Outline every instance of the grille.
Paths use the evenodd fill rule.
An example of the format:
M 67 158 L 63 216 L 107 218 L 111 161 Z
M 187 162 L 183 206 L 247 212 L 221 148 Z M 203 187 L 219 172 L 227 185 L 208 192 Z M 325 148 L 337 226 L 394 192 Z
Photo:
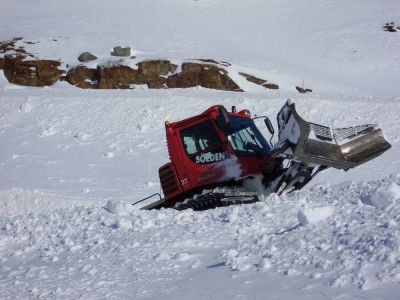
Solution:
M 320 124 L 309 123 L 311 127 L 311 128 L 314 132 L 316 137 L 322 140 L 327 140 L 332 141 L 332 136 L 330 128 L 325 126 L 319 125 Z
M 167 164 L 167 165 L 160 168 L 159 171 L 160 182 L 165 196 L 173 193 L 179 191 L 179 184 L 172 164 Z
M 362 125 L 351 127 L 345 128 L 341 128 L 333 129 L 333 133 L 336 141 L 338 142 L 351 138 L 360 134 L 365 133 L 373 129 L 375 125 L 371 124 L 365 124 L 367 125 Z

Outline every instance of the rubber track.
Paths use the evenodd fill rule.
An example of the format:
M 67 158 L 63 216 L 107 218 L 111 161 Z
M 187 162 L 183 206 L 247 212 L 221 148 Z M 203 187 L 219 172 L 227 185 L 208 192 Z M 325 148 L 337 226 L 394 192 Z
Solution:
M 227 195 L 226 193 L 216 192 L 211 191 L 200 195 L 195 195 L 195 196 L 184 201 L 176 204 L 174 208 L 180 211 L 187 209 L 192 209 L 196 211 L 200 211 L 204 210 L 211 209 L 218 207 L 226 206 L 238 204 L 244 204 L 253 203 L 259 201 L 259 198 L 255 195 L 243 195 L 243 192 L 239 195 Z

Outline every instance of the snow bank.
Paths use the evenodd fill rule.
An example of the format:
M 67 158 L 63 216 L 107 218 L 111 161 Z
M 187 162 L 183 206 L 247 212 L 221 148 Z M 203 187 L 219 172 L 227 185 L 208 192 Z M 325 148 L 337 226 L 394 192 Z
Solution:
M 382 209 L 365 203 L 366 195 L 374 197 L 383 190 L 391 190 L 385 196 L 387 202 L 396 203 L 400 177 L 395 177 L 357 184 L 344 184 L 336 186 L 321 185 L 284 197 L 273 195 L 258 203 L 216 209 L 204 212 L 178 211 L 167 209 L 156 211 L 143 211 L 132 208 L 129 204 L 118 201 L 99 202 L 88 205 L 74 205 L 65 201 L 60 205 L 60 197 L 22 191 L 2 192 L 0 197 L 12 207 L 24 207 L 23 203 L 46 201 L 39 211 L 27 208 L 23 211 L 10 210 L 0 218 L 0 239 L 1 269 L 0 288 L 5 299 L 20 297 L 35 297 L 78 298 L 83 295 L 87 298 L 125 298 L 125 296 L 150 297 L 167 288 L 170 283 L 162 278 L 179 278 L 187 276 L 191 270 L 206 270 L 211 260 L 222 262 L 232 270 L 242 273 L 259 274 L 268 273 L 316 280 L 325 287 L 337 287 L 354 286 L 366 290 L 392 283 L 400 285 L 400 208 L 394 205 L 389 209 Z
M 58 194 L 42 192 L 37 190 L 28 190 L 20 188 L 15 188 L 8 190 L 0 190 L 0 218 L 5 218 L 11 216 L 46 213 L 60 209 L 70 208 L 76 206 L 81 206 L 85 207 L 90 206 L 97 205 L 101 206 L 102 200 L 87 197 L 83 198 L 74 196 L 67 196 Z
M 334 208 L 329 206 L 320 206 L 322 207 L 318 207 L 306 208 L 302 209 L 297 213 L 297 217 L 299 222 L 301 225 L 312 224 L 322 221 L 328 218 L 334 214 Z
M 234 224 L 230 224 L 237 233 L 235 246 L 221 253 L 227 264 L 233 270 L 244 271 L 249 269 L 260 270 L 271 270 L 286 275 L 301 275 L 322 280 L 328 285 L 335 287 L 354 285 L 362 289 L 370 289 L 384 282 L 393 282 L 400 283 L 399 278 L 400 267 L 398 261 L 400 254 L 400 208 L 394 204 L 398 200 L 399 177 L 360 184 L 341 185 L 335 187 L 321 186 L 282 198 L 271 197 L 262 204 L 257 204 L 252 207 L 242 207 L 241 218 Z M 365 202 L 366 195 L 370 195 L 370 201 L 375 207 Z M 387 209 L 382 210 L 382 202 Z M 298 226 L 309 224 L 315 226 Z
M 365 195 L 363 199 L 363 203 L 369 204 L 377 208 L 384 209 L 390 209 L 397 204 L 400 198 L 400 186 L 394 183 L 387 184 L 380 186 L 369 195 Z

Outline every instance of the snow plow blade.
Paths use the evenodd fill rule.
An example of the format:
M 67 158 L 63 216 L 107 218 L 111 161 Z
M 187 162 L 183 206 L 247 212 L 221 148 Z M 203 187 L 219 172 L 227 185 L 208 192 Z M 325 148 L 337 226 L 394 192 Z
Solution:
M 277 119 L 279 131 L 279 138 L 272 150 L 272 155 L 287 158 L 310 166 L 317 166 L 330 167 L 347 170 L 360 165 L 382 154 L 391 147 L 390 143 L 384 138 L 382 131 L 373 124 L 369 124 L 351 127 L 339 128 L 332 128 L 309 122 L 300 117 L 295 108 L 295 104 L 289 99 L 277 115 Z

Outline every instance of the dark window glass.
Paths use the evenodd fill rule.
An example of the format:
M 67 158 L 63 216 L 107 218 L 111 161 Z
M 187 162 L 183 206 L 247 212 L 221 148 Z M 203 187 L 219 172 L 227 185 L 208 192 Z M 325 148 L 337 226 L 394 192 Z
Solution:
M 239 117 L 234 117 L 230 116 L 231 124 L 231 129 L 227 137 L 230 144 L 234 150 L 236 154 L 241 155 L 265 154 L 263 155 L 269 154 L 270 148 L 268 144 L 263 137 L 257 128 L 252 120 Z
M 203 151 L 210 149 L 221 144 L 221 142 L 214 127 L 212 125 L 210 121 L 207 121 L 196 125 L 189 128 L 183 129 L 180 132 L 182 141 L 186 151 L 188 155 L 191 155 Z

